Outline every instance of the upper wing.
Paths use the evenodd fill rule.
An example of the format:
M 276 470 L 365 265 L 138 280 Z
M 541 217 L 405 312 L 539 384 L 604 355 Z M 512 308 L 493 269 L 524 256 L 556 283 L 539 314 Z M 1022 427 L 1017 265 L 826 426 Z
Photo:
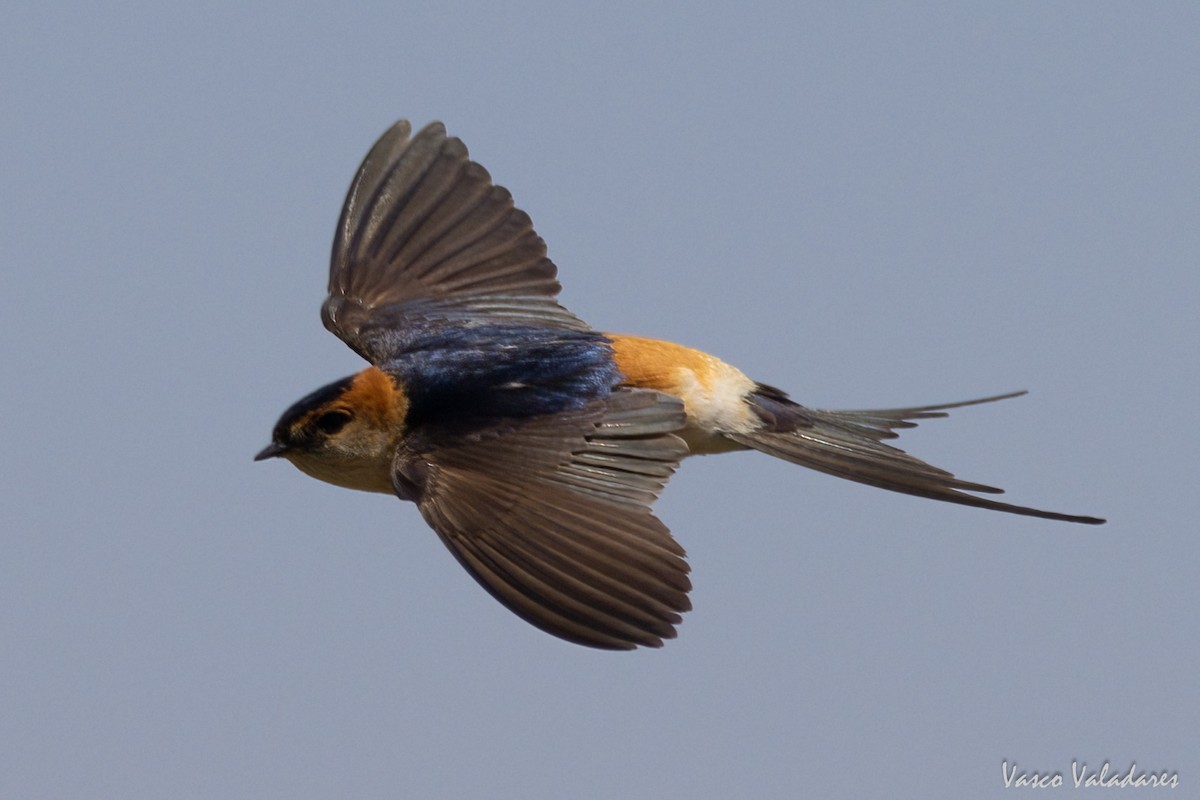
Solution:
M 371 362 L 380 365 L 404 350 L 420 349 L 426 327 L 454 320 L 582 331 L 588 327 L 555 301 L 559 286 L 554 265 L 546 256 L 546 245 L 533 229 L 529 215 L 515 208 L 509 191 L 493 184 L 487 170 L 471 160 L 461 140 L 447 137 L 442 123 L 431 123 L 410 139 L 411 125 L 402 120 L 391 127 L 369 151 L 350 186 L 334 239 L 327 299 L 321 311 L 325 326 Z
M 683 406 L 675 398 L 644 390 L 620 390 L 581 409 L 529 420 L 474 436 L 439 442 L 435 437 L 416 437 L 402 445 L 395 462 L 395 482 L 400 496 L 415 499 L 423 515 L 464 567 L 500 602 L 539 628 L 573 642 L 609 650 L 661 645 L 664 638 L 673 638 L 682 612 L 690 609 L 688 569 L 683 550 L 649 508 L 688 449 L 672 432 L 684 426 Z

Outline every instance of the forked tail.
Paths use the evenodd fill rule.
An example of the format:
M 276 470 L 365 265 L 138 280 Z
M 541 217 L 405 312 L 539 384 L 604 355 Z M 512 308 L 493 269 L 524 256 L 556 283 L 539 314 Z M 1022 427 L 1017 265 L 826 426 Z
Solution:
M 751 433 L 729 433 L 729 438 L 748 447 L 785 460 L 839 477 L 889 490 L 958 504 L 1035 517 L 1088 524 L 1102 524 L 1104 519 L 1041 510 L 997 501 L 968 493 L 1001 494 L 1003 489 L 959 479 L 949 472 L 926 463 L 883 441 L 897 437 L 896 429 L 916 427 L 917 420 L 949 416 L 946 410 L 1020 396 L 1023 391 L 949 404 L 893 409 L 837 411 L 806 408 L 793 402 L 782 391 L 760 384 L 747 399 L 765 426 Z

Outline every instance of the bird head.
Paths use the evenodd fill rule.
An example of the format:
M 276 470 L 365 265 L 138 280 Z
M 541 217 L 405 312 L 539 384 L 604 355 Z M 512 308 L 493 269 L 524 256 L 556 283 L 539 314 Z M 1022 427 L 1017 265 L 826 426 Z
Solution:
M 346 488 L 387 493 L 393 493 L 392 463 L 396 447 L 403 435 L 407 402 L 403 392 L 388 375 L 373 367 L 327 385 L 304 397 L 285 411 L 275 426 L 270 444 L 255 456 L 256 461 L 282 456 L 310 476 Z

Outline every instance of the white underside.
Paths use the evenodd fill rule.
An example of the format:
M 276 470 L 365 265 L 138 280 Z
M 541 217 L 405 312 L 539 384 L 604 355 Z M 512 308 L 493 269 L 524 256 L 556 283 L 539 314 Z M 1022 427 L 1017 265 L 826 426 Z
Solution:
M 753 391 L 755 384 L 739 370 L 722 362 L 717 362 L 708 376 L 709 381 L 702 381 L 691 368 L 681 367 L 676 374 L 679 396 L 683 400 L 689 423 L 680 434 L 688 444 L 692 454 L 709 454 L 747 449 L 725 437 L 725 433 L 746 433 L 754 430 L 760 423 L 746 402 L 746 397 Z

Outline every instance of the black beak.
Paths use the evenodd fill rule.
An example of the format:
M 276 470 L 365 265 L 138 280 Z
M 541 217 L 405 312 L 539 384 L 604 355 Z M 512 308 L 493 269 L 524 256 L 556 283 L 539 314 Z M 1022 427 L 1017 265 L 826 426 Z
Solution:
M 288 449 L 286 446 L 277 442 L 272 442 L 254 457 L 254 461 L 260 461 L 283 455 Z

